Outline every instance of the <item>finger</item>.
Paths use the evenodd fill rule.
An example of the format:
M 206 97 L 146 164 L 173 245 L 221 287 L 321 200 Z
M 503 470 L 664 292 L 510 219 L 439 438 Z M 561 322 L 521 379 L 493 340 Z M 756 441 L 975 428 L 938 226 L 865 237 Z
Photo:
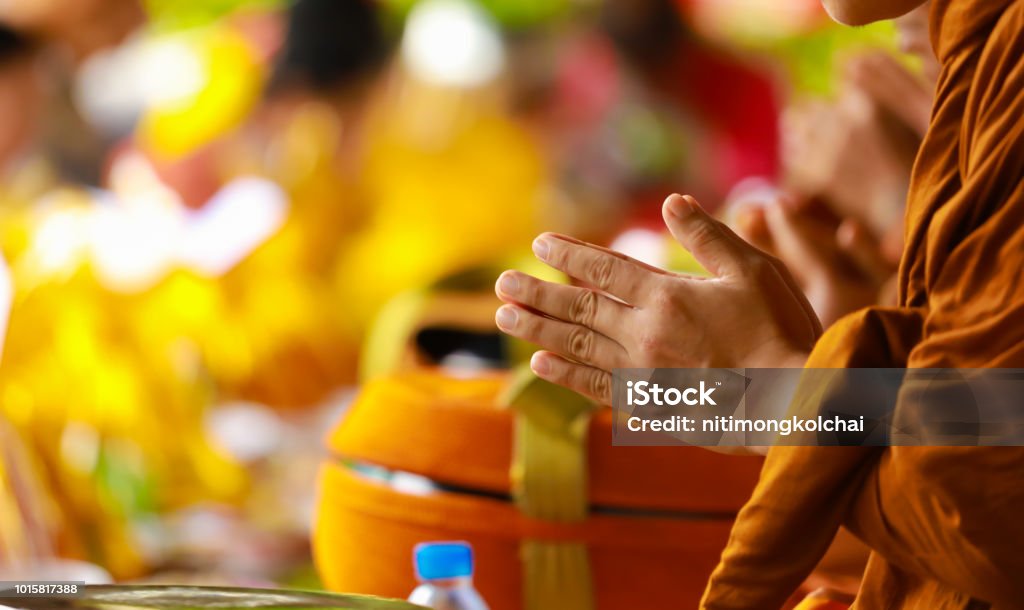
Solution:
M 540 351 L 535 353 L 531 359 L 531 368 L 537 376 L 547 381 L 563 386 L 587 397 L 601 404 L 608 405 L 612 400 L 612 376 L 608 371 L 569 361 L 551 352 Z
M 806 221 L 797 213 L 793 213 L 782 206 L 774 205 L 767 210 L 766 219 L 773 237 L 777 254 L 801 280 L 805 281 L 811 277 L 827 274 L 829 266 L 834 264 L 836 257 L 833 232 Z
M 784 264 L 776 258 L 758 250 L 745 242 L 723 224 L 708 216 L 692 197 L 673 195 L 666 200 L 663 211 L 666 223 L 675 238 L 694 255 L 699 262 L 715 275 L 721 277 L 728 274 L 742 275 L 766 261 L 780 277 L 798 301 L 808 320 L 808 325 L 813 337 L 821 334 L 821 324 L 803 293 Z
M 864 226 L 850 218 L 842 223 L 836 233 L 836 241 L 840 250 L 844 252 L 856 266 L 859 271 L 869 278 L 880 282 L 888 279 L 895 271 L 883 254 L 878 242 Z
M 735 213 L 734 222 L 735 230 L 740 237 L 749 243 L 766 252 L 773 252 L 772 240 L 765 216 L 764 205 L 745 205 Z
M 898 110 L 900 96 L 913 95 L 925 89 L 925 85 L 920 78 L 911 72 L 901 64 L 892 56 L 885 53 L 870 56 L 851 66 L 850 77 L 855 84 L 870 90 L 871 94 L 882 102 L 892 105 L 891 110 Z
M 667 227 L 675 239 L 694 256 L 697 261 L 716 277 L 739 274 L 743 270 L 743 266 L 757 250 L 745 242 L 725 225 L 708 215 L 691 196 L 672 195 L 664 201 L 663 216 Z
M 520 305 L 554 318 L 593 329 L 606 336 L 616 338 L 623 326 L 623 319 L 632 313 L 633 309 L 590 289 L 547 282 L 517 271 L 506 271 L 500 276 L 496 285 L 496 293 L 503 301 Z
M 665 270 L 631 257 L 623 253 L 598 245 L 590 243 L 562 234 L 551 234 L 553 237 L 603 252 L 621 259 L 629 263 L 640 266 L 651 272 L 663 275 L 671 275 L 671 272 Z
M 899 118 L 916 131 L 927 126 L 930 116 L 932 93 L 929 86 L 890 55 L 882 53 L 863 58 L 849 67 L 848 75 L 852 84 L 867 93 L 880 106 Z
M 515 305 L 503 305 L 496 313 L 496 323 L 500 330 L 510 335 L 527 341 L 576 361 L 608 370 L 620 366 L 628 360 L 626 351 L 621 345 L 606 336 L 586 327 L 544 317 Z
M 533 244 L 534 253 L 540 260 L 576 279 L 587 283 L 630 304 L 639 304 L 646 292 L 651 274 L 647 266 L 621 254 L 612 254 L 589 244 L 565 239 L 558 235 L 547 233 L 538 237 Z

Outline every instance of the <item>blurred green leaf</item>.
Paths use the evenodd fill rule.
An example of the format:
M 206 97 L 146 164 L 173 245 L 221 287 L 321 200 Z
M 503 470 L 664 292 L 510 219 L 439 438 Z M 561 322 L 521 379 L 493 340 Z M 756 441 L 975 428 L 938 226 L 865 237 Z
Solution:
M 528 27 L 562 17 L 570 11 L 570 2 L 566 0 L 471 0 L 485 10 L 504 27 L 515 29 Z M 420 0 L 383 0 L 383 4 L 403 18 Z
M 286 0 L 143 0 L 153 26 L 156 30 L 169 30 L 184 29 L 206 25 L 215 20 L 240 10 L 249 9 L 273 9 L 286 6 Z

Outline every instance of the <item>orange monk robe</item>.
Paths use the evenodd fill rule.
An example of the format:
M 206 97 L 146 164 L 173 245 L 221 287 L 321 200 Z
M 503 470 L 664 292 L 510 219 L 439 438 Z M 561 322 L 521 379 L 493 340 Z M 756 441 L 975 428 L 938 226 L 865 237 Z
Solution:
M 893 308 L 871 308 L 842 319 L 818 342 L 808 367 L 1024 367 L 1024 0 L 933 0 L 931 19 L 932 41 L 942 68 L 931 125 L 915 166 L 907 212 L 907 248 L 900 269 L 900 306 Z M 873 549 L 854 609 L 995 609 L 1024 607 L 1024 448 L 915 447 L 871 448 L 778 447 L 770 451 L 758 487 L 740 515 L 701 605 L 709 610 L 778 608 L 814 567 L 840 525 L 847 526 Z

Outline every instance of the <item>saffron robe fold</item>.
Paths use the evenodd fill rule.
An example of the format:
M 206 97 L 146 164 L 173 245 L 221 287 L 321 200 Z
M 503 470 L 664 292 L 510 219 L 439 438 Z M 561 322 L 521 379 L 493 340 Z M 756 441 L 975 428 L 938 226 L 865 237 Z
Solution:
M 900 269 L 899 307 L 866 309 L 840 320 L 818 342 L 808 362 L 808 367 L 1024 367 L 1024 0 L 933 0 L 930 28 L 933 46 L 942 67 L 931 124 L 915 165 L 907 211 L 907 245 Z M 918 447 L 778 447 L 771 449 L 755 492 L 741 513 L 701 605 L 708 610 L 779 608 L 814 567 L 842 524 L 873 548 L 854 609 L 926 608 L 930 610 L 1024 608 L 1024 448 Z

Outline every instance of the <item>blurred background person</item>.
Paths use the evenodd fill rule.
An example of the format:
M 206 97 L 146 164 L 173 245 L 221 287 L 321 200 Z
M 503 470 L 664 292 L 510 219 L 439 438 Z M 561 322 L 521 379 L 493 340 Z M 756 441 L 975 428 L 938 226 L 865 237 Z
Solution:
M 779 136 L 777 123 L 779 90 L 769 66 L 742 52 L 708 40 L 699 34 L 684 17 L 693 16 L 680 9 L 680 3 L 667 0 L 645 0 L 634 2 L 613 0 L 602 5 L 602 24 L 630 66 L 637 72 L 642 84 L 656 100 L 668 105 L 676 112 L 687 116 L 697 133 L 683 162 L 696 166 L 686 174 L 687 183 L 703 192 L 705 199 L 721 201 L 736 182 L 753 177 L 775 179 L 779 169 Z M 661 196 L 655 196 L 653 187 L 648 193 L 647 209 L 656 218 Z
M 5 119 L 3 123 L 4 130 L 0 135 L 0 164 L 4 169 L 5 177 L 28 153 L 35 142 L 40 125 L 40 107 L 44 97 L 43 88 L 44 84 L 40 74 L 38 42 L 15 30 L 5 26 L 0 31 L 0 76 L 2 80 L 0 101 Z
M 776 179 L 779 165 L 777 115 L 780 92 L 771 66 L 736 47 L 697 32 L 688 11 L 667 0 L 645 0 L 641 2 L 603 2 L 570 23 L 543 24 L 512 33 L 509 44 L 509 93 L 512 109 L 535 132 L 554 171 L 551 182 L 557 196 L 544 203 L 547 226 L 557 226 L 606 244 L 628 229 L 657 229 L 659 193 L 683 183 L 719 202 L 737 181 L 752 177 Z
M 169 362 L 168 357 L 132 333 L 132 310 L 97 284 L 90 261 L 82 256 L 91 240 L 117 246 L 109 230 L 106 201 L 86 183 L 77 183 L 47 143 L 49 130 L 64 123 L 62 102 L 70 101 L 70 75 L 92 56 L 121 41 L 140 24 L 141 7 L 135 2 L 78 3 L 66 12 L 62 3 L 4 3 L 4 50 L 2 98 L 18 102 L 3 115 L 3 127 L 10 135 L 4 174 L 8 179 L 1 208 L 3 251 L 11 269 L 7 289 L 10 308 L 0 372 L 3 426 L 21 438 L 5 456 L 6 481 L 16 504 L 44 507 L 21 523 L 15 514 L 4 537 L 22 527 L 47 541 L 7 559 L 24 574 L 40 574 L 54 557 L 89 559 L 121 579 L 140 575 L 151 562 L 140 527 L 157 512 L 199 497 L 230 497 L 241 489 L 241 474 L 204 440 L 196 406 L 207 399 L 206 391 Z M 37 484 L 21 485 L 18 471 L 37 474 Z M 70 129 L 59 136 L 73 141 L 76 130 Z
M 85 0 L 69 3 L 58 0 L 12 0 L 0 6 L 0 19 L 11 26 L 27 33 L 55 42 L 61 50 L 68 52 L 77 60 L 83 59 L 95 52 L 120 42 L 140 25 L 145 18 L 142 5 L 139 0 Z
M 378 95 L 390 48 L 377 9 L 368 1 L 300 0 L 283 15 L 268 12 L 240 13 L 220 26 L 228 29 L 217 36 L 233 36 L 245 57 L 236 68 L 249 71 L 248 92 L 239 99 L 233 116 L 207 135 L 178 148 L 174 136 L 203 114 L 198 100 L 193 113 L 161 115 L 135 143 L 154 166 L 161 182 L 183 196 L 185 205 L 207 218 L 225 215 L 250 226 L 238 234 L 238 246 L 216 281 L 223 314 L 233 322 L 226 326 L 213 317 L 203 321 L 218 328 L 194 330 L 222 395 L 282 407 L 306 407 L 327 399 L 332 392 L 354 381 L 359 335 L 333 288 L 333 269 L 340 252 L 364 226 L 369 212 L 361 184 L 367 144 L 363 134 L 371 101 Z M 244 336 L 248 354 L 239 359 L 240 346 L 228 344 Z M 268 307 L 267 293 L 277 295 L 273 306 Z

